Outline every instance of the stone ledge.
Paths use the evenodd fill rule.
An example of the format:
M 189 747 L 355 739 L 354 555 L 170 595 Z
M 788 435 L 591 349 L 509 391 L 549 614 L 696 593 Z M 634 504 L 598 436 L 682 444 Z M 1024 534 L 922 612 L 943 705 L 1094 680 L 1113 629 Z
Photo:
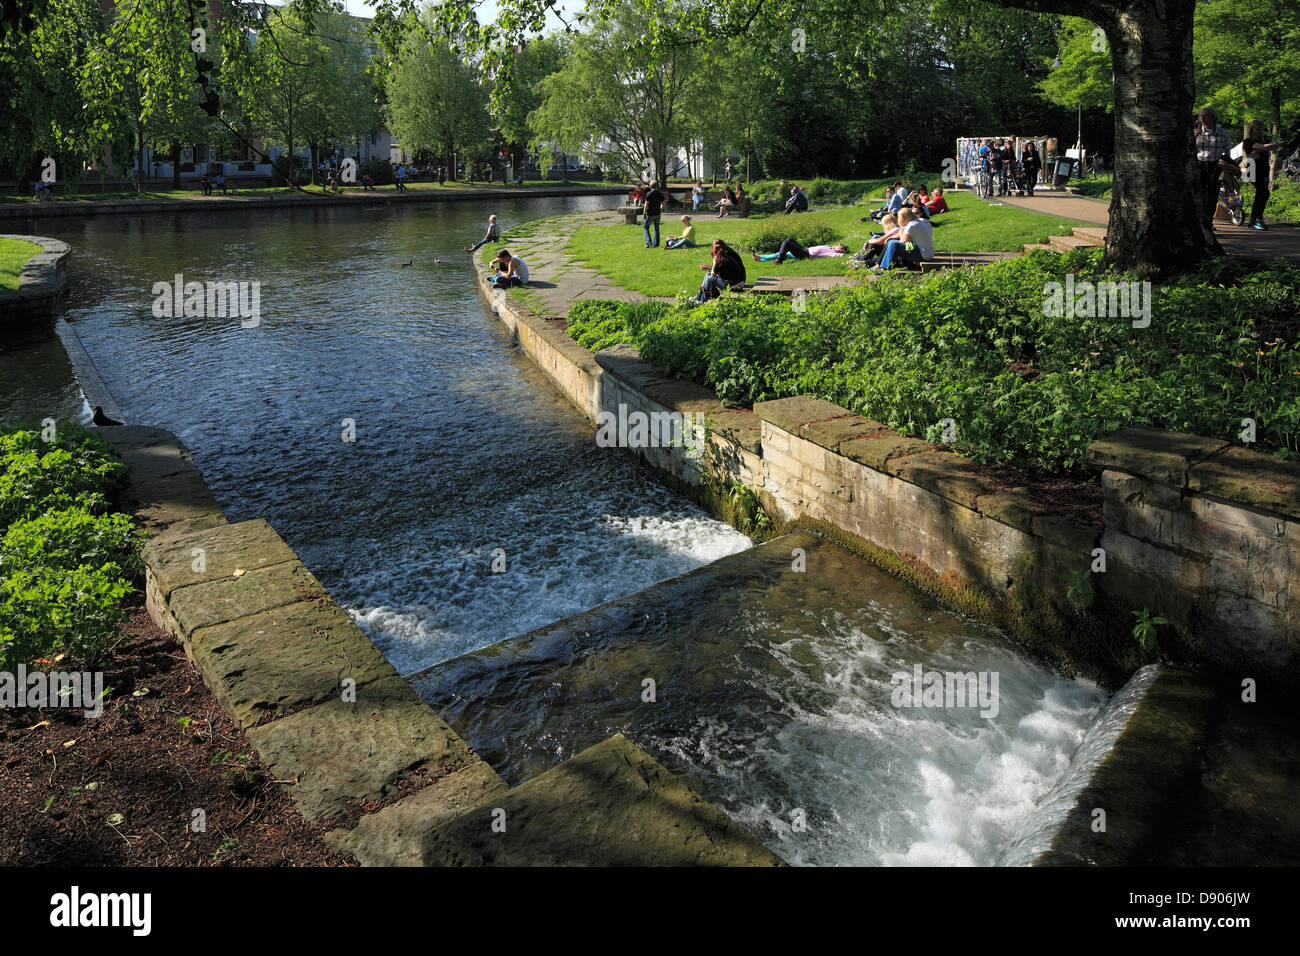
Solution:
M 392 792 L 398 780 L 421 769 L 446 775 L 481 761 L 456 733 L 421 700 L 403 678 L 394 676 L 357 688 L 355 704 L 333 699 L 245 732 L 275 779 L 295 781 L 289 791 L 308 823 L 330 819 L 344 813 L 350 804 L 380 799 Z
M 1141 476 L 1163 484 L 1179 488 L 1187 487 L 1189 471 L 1194 465 L 1228 448 L 1230 443 L 1222 440 L 1135 425 L 1091 444 L 1087 450 L 1088 461 L 1100 470 L 1115 470 Z
M 192 528 L 224 524 L 226 519 L 188 451 L 175 435 L 165 429 L 142 426 L 116 426 L 100 430 L 101 437 L 116 451 L 128 468 L 127 504 L 150 530 L 157 531 L 182 522 L 189 522 Z
M 430 862 L 425 843 L 430 833 L 469 810 L 505 794 L 510 788 L 485 762 L 479 761 L 456 771 L 370 815 L 364 816 L 352 830 L 333 830 L 322 836 L 326 845 L 336 851 L 350 853 L 364 866 L 429 866 Z
M 201 628 L 222 624 L 311 598 L 328 598 L 326 591 L 297 558 L 291 561 L 255 568 L 239 575 L 176 588 L 164 599 L 182 635 L 188 635 Z
M 816 422 L 826 422 L 834 419 L 853 418 L 864 423 L 870 421 L 854 415 L 847 409 L 830 402 L 808 396 L 799 396 L 754 403 L 753 411 L 759 418 L 800 437 L 807 437 L 802 429 L 806 426 Z
M 429 833 L 423 851 L 428 862 L 443 865 L 555 866 L 560 865 L 629 866 L 781 866 L 782 861 L 717 808 L 695 793 L 685 782 L 619 734 L 593 746 L 497 798 Z M 504 809 L 505 832 L 493 832 L 493 810 Z
M 1192 466 L 1188 473 L 1188 488 L 1195 492 L 1300 521 L 1300 463 L 1282 461 L 1261 453 L 1234 446 Z

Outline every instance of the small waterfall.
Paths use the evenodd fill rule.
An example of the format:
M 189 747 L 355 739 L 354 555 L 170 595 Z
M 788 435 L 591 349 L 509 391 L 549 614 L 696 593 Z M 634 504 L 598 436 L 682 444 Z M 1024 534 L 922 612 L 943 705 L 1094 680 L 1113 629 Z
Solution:
M 1067 771 L 1044 797 L 1031 816 L 1024 821 L 1004 847 L 996 864 L 1002 866 L 1030 866 L 1049 849 L 1101 762 L 1111 751 L 1136 708 L 1159 673 L 1159 665 L 1152 664 L 1140 669 L 1112 699 L 1105 710 L 1090 728 L 1075 754 Z

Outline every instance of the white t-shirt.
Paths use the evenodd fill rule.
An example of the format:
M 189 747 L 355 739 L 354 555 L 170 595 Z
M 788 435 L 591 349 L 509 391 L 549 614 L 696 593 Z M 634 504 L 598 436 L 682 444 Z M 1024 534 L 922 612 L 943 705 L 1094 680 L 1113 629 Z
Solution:
M 932 224 L 927 220 L 914 220 L 904 228 L 898 238 L 902 241 L 910 241 L 915 243 L 924 260 L 933 260 L 935 252 L 933 242 Z
M 518 278 L 526 284 L 529 280 L 529 270 L 524 260 L 517 256 L 512 256 L 512 262 L 516 265 Z

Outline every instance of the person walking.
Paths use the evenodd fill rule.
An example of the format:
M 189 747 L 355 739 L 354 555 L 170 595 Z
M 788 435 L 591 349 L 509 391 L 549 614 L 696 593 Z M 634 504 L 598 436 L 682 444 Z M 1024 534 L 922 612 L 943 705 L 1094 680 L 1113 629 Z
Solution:
M 1258 230 L 1264 230 L 1268 227 L 1263 223 L 1262 216 L 1270 195 L 1269 181 L 1270 175 L 1269 152 L 1276 147 L 1277 143 L 1263 143 L 1265 130 L 1261 121 L 1255 120 L 1248 124 L 1242 144 L 1243 154 L 1242 164 L 1244 176 L 1249 169 L 1253 174 L 1252 182 L 1254 187 L 1254 195 L 1248 227 Z M 1253 169 L 1249 165 L 1253 160 Z
M 644 208 L 643 231 L 646 248 L 658 247 L 660 243 L 660 226 L 662 207 L 666 198 L 663 192 L 659 191 L 657 181 L 651 181 L 649 190 L 644 197 Z M 653 242 L 651 238 L 651 225 L 653 225 Z
M 1201 201 L 1202 225 L 1207 233 L 1212 233 L 1224 164 L 1228 161 L 1231 148 L 1231 137 L 1227 130 L 1218 125 L 1218 116 L 1213 108 L 1205 107 L 1198 114 L 1198 130 L 1195 141 L 1198 181 L 1198 191 Z
M 396 192 L 404 192 L 406 189 L 405 181 L 406 177 L 406 170 L 404 164 L 398 163 L 394 172 L 394 180 Z

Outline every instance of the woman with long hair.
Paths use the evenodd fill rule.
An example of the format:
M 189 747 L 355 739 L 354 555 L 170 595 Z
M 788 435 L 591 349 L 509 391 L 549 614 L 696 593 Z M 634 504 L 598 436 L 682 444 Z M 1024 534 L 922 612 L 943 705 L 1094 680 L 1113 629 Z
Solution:
M 701 264 L 700 268 L 708 272 L 695 301 L 702 303 L 718 296 L 725 289 L 744 284 L 747 278 L 744 262 L 738 253 L 721 239 L 715 239 L 711 247 L 712 265 Z
M 1250 175 L 1247 163 L 1253 159 L 1253 181 L 1255 192 L 1248 227 L 1260 230 L 1268 229 L 1262 220 L 1264 209 L 1270 195 L 1269 184 L 1270 167 L 1269 153 L 1277 144 L 1261 142 L 1266 134 L 1262 121 L 1254 120 L 1248 124 L 1242 144 L 1243 152 L 1243 174 Z

